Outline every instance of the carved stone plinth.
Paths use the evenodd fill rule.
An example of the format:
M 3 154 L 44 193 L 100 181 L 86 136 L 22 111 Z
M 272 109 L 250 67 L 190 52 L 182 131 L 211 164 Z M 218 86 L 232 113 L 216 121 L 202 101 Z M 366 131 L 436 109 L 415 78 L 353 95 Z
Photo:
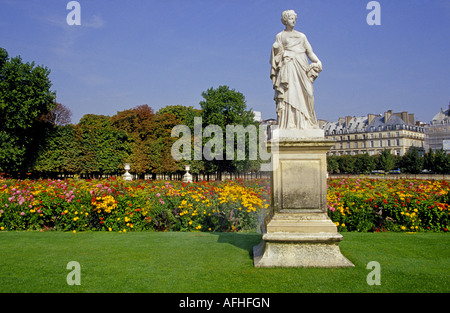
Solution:
M 322 137 L 315 138 L 283 138 L 270 141 L 273 168 L 271 180 L 271 212 L 264 225 L 262 241 L 259 245 L 254 247 L 254 267 L 344 267 L 355 266 L 340 252 L 339 243 L 343 238 L 337 231 L 337 227 L 327 215 L 327 176 L 326 153 L 333 146 L 334 142 L 326 140 Z

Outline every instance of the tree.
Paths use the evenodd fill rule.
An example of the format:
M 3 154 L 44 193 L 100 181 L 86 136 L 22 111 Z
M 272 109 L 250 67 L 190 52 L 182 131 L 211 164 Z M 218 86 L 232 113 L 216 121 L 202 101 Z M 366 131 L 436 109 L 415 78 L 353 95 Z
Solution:
M 389 172 L 394 169 L 396 165 L 396 161 L 394 157 L 391 153 L 389 149 L 384 149 L 380 155 L 378 157 L 377 168 L 383 170 L 385 171 L 383 172 Z
M 339 172 L 342 173 L 353 173 L 355 168 L 354 166 L 355 164 L 355 159 L 350 155 L 341 155 L 338 160 L 339 168 Z
M 430 171 L 433 171 L 435 164 L 435 155 L 432 149 L 430 148 L 428 152 L 424 155 L 423 165 L 424 169 L 426 169 Z
M 67 125 L 71 123 L 71 117 L 72 113 L 67 107 L 60 103 L 56 102 L 54 109 L 49 112 L 48 113 L 41 116 L 41 120 L 45 122 L 49 123 L 55 126 L 60 126 Z
M 151 173 L 153 167 L 153 163 L 152 159 L 154 156 L 151 151 L 149 143 L 152 140 L 153 126 L 156 116 L 154 113 L 153 109 L 146 104 L 130 109 L 118 112 L 111 119 L 111 125 L 116 129 L 123 131 L 127 134 L 130 141 L 131 152 L 126 161 L 131 163 L 131 171 L 143 177 L 147 173 Z
M 401 163 L 403 171 L 408 173 L 417 174 L 422 172 L 423 166 L 423 159 L 424 158 L 420 157 L 418 149 L 415 147 L 411 147 L 407 152 L 401 159 Z
M 35 66 L 34 62 L 28 63 L 23 63 L 20 56 L 9 58 L 6 50 L 0 47 L 0 171 L 11 173 L 27 171 L 34 162 L 36 155 L 36 150 L 39 145 L 39 140 L 44 132 L 48 124 L 38 119 L 43 115 L 48 114 L 55 106 L 55 93 L 49 89 L 52 85 L 49 77 L 50 71 L 47 67 L 41 66 Z
M 94 176 L 102 174 L 115 174 L 123 172 L 123 166 L 124 162 L 128 157 L 131 151 L 129 145 L 128 136 L 125 132 L 116 129 L 111 126 L 110 117 L 101 115 L 87 114 L 82 117 L 77 127 L 77 136 L 76 140 L 80 151 L 80 156 L 76 165 L 78 173 Z
M 191 133 L 193 133 L 194 122 L 194 118 L 197 117 L 201 117 L 201 110 L 196 109 L 191 106 L 187 107 L 182 105 L 170 105 L 162 108 L 156 113 L 157 116 L 161 116 L 164 114 L 169 113 L 173 114 L 176 118 L 178 120 L 183 124 L 187 126 L 191 129 Z
M 227 147 L 234 151 L 235 155 L 232 160 L 227 159 L 226 154 L 226 136 L 227 126 L 234 126 L 239 125 L 245 128 L 248 126 L 254 126 L 257 132 L 258 123 L 254 119 L 254 115 L 251 110 L 247 110 L 245 98 L 243 94 L 232 89 L 227 86 L 219 86 L 217 89 L 211 88 L 201 94 L 204 100 L 200 102 L 202 113 L 202 129 L 209 125 L 217 125 L 220 129 L 222 133 L 221 143 L 222 151 L 216 146 L 216 150 L 212 151 L 215 156 L 213 160 L 205 163 L 205 167 L 208 172 L 219 172 L 219 177 L 221 172 L 225 171 L 229 172 L 240 171 L 245 171 L 252 167 L 252 163 L 258 162 L 258 160 L 250 160 L 250 157 L 240 160 L 236 157 L 238 140 L 237 135 L 232 141 L 233 147 Z M 250 133 L 245 134 L 245 153 L 247 157 L 249 150 Z M 215 133 L 210 138 L 203 136 L 204 144 L 215 138 L 219 134 Z M 256 134 L 256 141 L 259 139 Z
M 375 168 L 376 166 L 373 158 L 366 153 L 358 155 L 355 156 L 355 165 L 354 163 L 355 168 L 355 172 L 367 174 L 372 172 Z
M 436 173 L 443 174 L 449 173 L 450 171 L 450 162 L 449 157 L 443 149 L 435 151 L 433 159 L 433 163 L 431 165 L 430 170 Z
M 327 171 L 330 173 L 337 173 L 339 169 L 338 156 L 328 156 L 327 159 Z
M 77 141 L 77 128 L 73 125 L 65 125 L 63 126 L 56 126 L 49 129 L 38 155 L 33 171 L 41 176 L 55 176 L 58 174 L 73 174 L 79 171 L 80 164 L 81 150 Z

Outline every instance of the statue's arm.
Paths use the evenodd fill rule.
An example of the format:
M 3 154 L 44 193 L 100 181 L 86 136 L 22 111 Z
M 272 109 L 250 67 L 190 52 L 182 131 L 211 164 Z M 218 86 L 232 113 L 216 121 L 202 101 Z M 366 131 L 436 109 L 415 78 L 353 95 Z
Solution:
M 320 60 L 314 52 L 305 35 L 305 45 L 306 53 L 308 57 L 312 63 L 316 63 L 319 67 L 321 72 L 322 68 L 322 64 Z

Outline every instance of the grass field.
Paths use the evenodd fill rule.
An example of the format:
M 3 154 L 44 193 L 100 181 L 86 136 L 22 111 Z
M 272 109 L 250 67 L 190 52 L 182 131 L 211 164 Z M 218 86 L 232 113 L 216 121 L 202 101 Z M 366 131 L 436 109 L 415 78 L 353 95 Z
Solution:
M 261 235 L 254 233 L 148 232 L 120 233 L 94 232 L 69 233 L 61 232 L 0 232 L 0 293 L 93 292 L 106 293 L 127 292 L 230 293 L 284 293 L 329 292 L 333 293 L 362 292 L 446 293 L 450 291 L 450 235 L 442 233 L 343 233 L 344 239 L 340 244 L 343 254 L 355 264 L 355 268 L 329 269 L 307 268 L 253 268 L 252 247 L 260 242 Z M 77 261 L 81 266 L 81 285 L 69 286 L 65 280 L 70 271 L 66 267 L 69 261 Z M 365 268 L 370 261 L 378 261 L 381 267 L 381 285 L 367 285 L 366 278 L 371 270 Z

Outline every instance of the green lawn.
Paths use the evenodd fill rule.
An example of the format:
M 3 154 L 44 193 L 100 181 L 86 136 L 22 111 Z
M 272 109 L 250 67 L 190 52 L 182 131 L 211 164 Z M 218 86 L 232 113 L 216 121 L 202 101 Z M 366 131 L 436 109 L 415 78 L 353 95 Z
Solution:
M 48 232 L 0 232 L 0 292 L 190 292 L 257 293 L 340 292 L 450 292 L 450 235 L 443 233 L 420 233 L 416 234 L 394 233 L 343 233 L 344 239 L 340 244 L 343 254 L 355 264 L 355 268 L 329 269 L 307 268 L 253 268 L 252 247 L 260 242 L 261 235 L 253 233 L 211 233 L 145 232 L 123 233 L 91 232 L 80 233 Z M 70 261 L 78 261 L 81 266 L 81 285 L 69 286 L 65 280 L 70 271 L 65 268 Z M 369 286 L 365 280 L 370 271 L 366 266 L 369 261 L 378 261 L 381 267 L 381 285 Z

